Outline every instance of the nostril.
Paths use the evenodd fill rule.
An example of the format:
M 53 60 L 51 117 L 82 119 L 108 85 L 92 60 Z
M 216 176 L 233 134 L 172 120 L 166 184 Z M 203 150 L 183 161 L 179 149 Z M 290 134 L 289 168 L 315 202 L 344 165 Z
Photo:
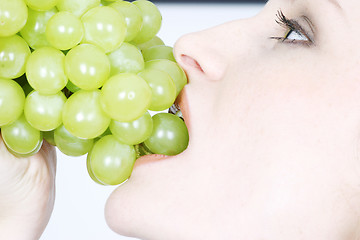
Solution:
M 194 68 L 204 73 L 204 71 L 199 63 L 193 58 L 184 54 L 182 54 L 181 57 L 181 61 L 182 61 L 184 65 L 189 67 Z

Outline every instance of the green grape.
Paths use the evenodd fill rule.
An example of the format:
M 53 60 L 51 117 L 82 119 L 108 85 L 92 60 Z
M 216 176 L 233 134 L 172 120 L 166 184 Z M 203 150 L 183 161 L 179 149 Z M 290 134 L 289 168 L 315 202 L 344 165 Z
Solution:
M 137 156 L 136 158 L 138 159 L 139 158 L 142 156 L 149 155 L 153 154 L 150 150 L 149 151 L 143 143 L 139 143 L 141 144 L 138 144 L 134 146 Z
M 20 86 L 24 87 L 23 86 L 28 83 L 27 82 L 26 76 L 25 74 L 24 74 L 19 77 L 12 80 L 16 81 Z
M 24 114 L 17 119 L 17 120 L 10 124 L 5 126 L 2 126 L 1 130 L 2 136 L 7 147 L 13 151 L 19 154 L 30 154 L 34 152 L 42 141 L 42 133 L 38 130 L 32 127 L 26 120 Z
M 25 96 L 26 96 L 31 93 L 34 89 L 31 87 L 29 83 L 26 83 L 22 88 L 22 89 L 25 94 Z
M 93 148 L 90 153 L 89 157 L 90 167 L 96 179 L 102 183 L 109 185 L 117 185 L 122 183 L 127 180 L 130 176 L 136 159 L 136 153 L 134 147 L 124 144 L 119 141 L 112 135 L 107 135 L 99 140 L 95 143 Z
M 125 17 L 113 8 L 105 6 L 100 6 L 92 9 L 87 12 L 83 15 L 81 19 L 84 25 L 85 33 L 82 43 L 90 43 L 98 46 L 103 49 L 106 53 L 110 52 L 118 48 L 125 39 L 126 31 L 126 26 Z
M 59 92 L 53 95 L 43 95 L 36 91 L 32 91 L 27 97 L 25 101 L 24 112 L 26 119 L 32 127 L 42 131 L 47 131 L 54 130 L 62 124 L 62 110 L 64 105 L 67 100 L 63 92 Z
M 23 154 L 18 153 L 7 147 L 8 151 L 18 158 L 26 158 L 34 155 L 39 152 L 40 148 L 41 149 L 43 142 L 44 141 L 39 141 L 37 146 L 36 147 L 33 151 L 29 153 Z
M 26 42 L 21 37 L 17 35 L 12 35 L 14 36 L 0 38 L 0 77 L 5 78 L 14 79 L 12 78 L 17 78 L 21 76 L 25 73 L 25 65 L 31 53 L 29 48 Z
M 146 69 L 138 74 L 141 77 L 146 81 L 152 90 L 152 94 L 151 103 L 148 109 L 152 111 L 162 111 L 170 108 L 175 101 L 176 97 L 176 87 L 172 79 L 168 73 L 156 69 L 152 69 L 148 68 L 150 69 Z
M 21 29 L 20 34 L 32 49 L 35 49 L 46 46 L 50 46 L 50 44 L 46 38 L 45 33 L 47 23 L 52 16 L 58 12 L 57 8 L 53 8 L 47 11 L 37 11 L 30 9 L 28 11 L 28 19 L 24 27 Z
M 102 134 L 108 128 L 111 119 L 104 113 L 102 109 L 99 101 L 100 95 L 100 90 L 87 91 L 85 90 L 80 90 L 75 93 L 69 97 L 63 109 L 63 123 L 66 129 L 73 135 L 77 137 L 82 138 L 88 139 L 95 138 Z
M 142 15 L 143 20 L 141 29 L 139 33 L 137 35 L 132 41 L 139 44 L 139 43 L 143 43 L 148 41 L 155 37 L 156 35 L 159 31 L 161 27 L 162 17 L 160 12 L 156 6 L 152 3 L 150 1 L 142 0 L 138 0 L 133 2 L 140 10 Z
M 27 62 L 26 67 L 26 73 L 28 81 L 32 88 L 41 93 L 47 95 L 55 94 L 61 90 L 66 86 L 67 82 L 67 78 L 64 71 L 64 61 L 65 55 L 61 51 L 51 47 L 41 47 L 43 48 L 36 49 L 30 56 Z
M 46 27 L 46 37 L 49 43 L 54 47 L 61 50 L 67 50 L 72 48 L 81 42 L 84 34 L 84 30 L 83 25 L 80 19 L 71 13 L 69 12 L 59 12 L 50 18 Z
M 188 131 L 186 126 L 183 120 L 176 116 L 172 114 L 168 113 L 159 113 L 153 116 L 153 122 L 154 126 L 152 135 L 144 142 L 145 146 L 152 152 L 156 154 L 171 155 L 176 155 L 182 152 L 187 148 L 189 139 Z
M 64 126 L 65 125 L 61 125 L 61 126 L 54 130 L 54 141 L 56 145 L 60 151 L 68 156 L 80 156 L 84 155 L 89 152 L 92 148 L 94 144 L 94 139 L 85 139 L 79 138 L 71 134 Z
M 54 146 L 56 146 L 56 144 L 54 138 L 54 130 L 50 131 L 44 131 L 42 132 L 43 136 L 43 139 L 47 141 L 50 144 Z
M 25 99 L 25 95 L 22 89 L 18 83 L 12 80 L 4 79 L 0 79 L 0 127 L 11 123 L 18 119 L 23 112 Z
M 66 74 L 71 82 L 77 86 L 82 89 L 89 90 L 93 90 L 101 87 L 108 78 L 110 73 L 110 62 L 108 58 L 104 52 L 99 48 L 93 45 L 89 44 L 82 44 L 70 50 L 67 54 L 65 58 L 65 70 Z
M 145 68 L 148 68 L 155 69 L 167 72 L 170 75 L 174 82 L 176 87 L 176 95 L 178 95 L 183 88 L 187 83 L 187 78 L 185 73 L 180 66 L 176 63 L 172 61 L 165 59 L 159 59 L 155 60 L 152 60 L 145 63 Z
M 134 74 L 128 73 L 121 73 L 110 78 L 103 86 L 101 92 L 101 96 L 100 100 L 104 111 L 113 119 L 123 122 L 128 122 L 137 119 L 143 115 L 146 111 L 150 103 L 151 99 L 151 90 L 148 84 L 140 77 Z
M 23 0 L 1 0 L 0 3 L 0 37 L 5 37 L 10 36 L 15 34 L 23 28 L 27 20 L 28 14 L 28 10 L 26 5 Z
M 89 175 L 92 180 L 97 183 L 101 185 L 106 185 L 104 184 L 97 179 L 94 174 L 92 168 L 91 170 L 90 159 L 90 151 L 87 155 L 87 162 L 86 160 L 87 170 Z
M 160 46 L 154 46 L 146 49 L 142 51 L 145 62 L 146 61 L 147 61 L 159 59 L 167 59 L 176 62 L 176 61 L 173 54 L 173 48 L 169 46 L 166 46 L 162 45 Z
M 77 1 L 71 0 L 59 0 L 57 7 L 59 10 L 60 11 L 65 11 L 70 12 L 75 15 L 75 16 L 80 17 L 86 12 L 90 9 L 96 7 L 100 5 L 100 0 L 75 0 Z
M 106 131 L 99 136 L 94 139 L 95 142 L 101 139 L 101 138 L 105 136 L 110 135 L 112 134 L 110 129 L 109 127 Z
M 139 144 L 144 141 L 151 135 L 153 128 L 153 124 L 151 115 L 147 112 L 141 117 L 131 122 L 120 122 L 113 120 L 111 121 L 110 126 L 111 133 L 120 141 L 123 143 L 130 145 L 134 145 Z
M 165 45 L 162 39 L 157 36 L 155 36 L 155 37 L 148 41 L 140 44 L 136 44 L 137 47 L 142 51 L 143 51 L 148 48 L 155 46 Z
M 59 0 L 24 0 L 28 7 L 34 10 L 41 11 L 45 11 L 49 10 L 57 5 L 58 1 Z
M 139 8 L 135 5 L 129 2 L 125 1 L 118 1 L 108 5 L 111 7 L 117 10 L 118 11 L 123 15 L 124 15 L 127 27 L 127 31 L 125 39 L 126 42 L 129 42 L 133 40 L 137 35 L 140 31 L 142 25 L 142 21 L 143 21 L 141 12 Z
M 79 87 L 74 84 L 69 80 L 68 81 L 68 82 L 66 86 L 66 87 L 69 91 L 73 93 L 77 91 L 81 90 Z
M 108 54 L 108 59 L 109 57 L 111 67 L 111 71 L 110 75 L 112 76 L 117 74 L 120 73 L 128 72 L 133 73 L 137 73 L 144 69 L 144 60 L 142 55 L 139 49 L 133 45 L 128 43 L 124 42 L 118 49 Z

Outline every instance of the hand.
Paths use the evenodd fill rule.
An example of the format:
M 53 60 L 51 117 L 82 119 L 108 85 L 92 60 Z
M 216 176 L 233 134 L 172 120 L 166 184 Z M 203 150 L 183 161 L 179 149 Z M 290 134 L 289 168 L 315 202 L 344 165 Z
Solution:
M 28 240 L 39 239 L 45 228 L 48 222 L 53 209 L 55 194 L 56 155 L 55 148 L 48 143 L 44 141 L 42 148 L 36 155 L 26 158 L 17 158 L 8 152 L 0 135 L 0 239 L 13 240 Z

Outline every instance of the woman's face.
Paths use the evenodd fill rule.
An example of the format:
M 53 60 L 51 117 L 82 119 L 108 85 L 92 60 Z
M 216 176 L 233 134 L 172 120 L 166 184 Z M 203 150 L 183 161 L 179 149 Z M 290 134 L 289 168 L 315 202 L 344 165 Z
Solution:
M 190 141 L 188 149 L 180 155 L 157 161 L 139 160 L 129 181 L 114 191 L 106 205 L 106 218 L 111 228 L 121 234 L 146 239 L 186 240 L 191 239 L 314 239 L 318 240 L 355 239 L 360 218 L 360 161 L 359 157 L 360 111 L 360 1 L 354 0 L 270 0 L 260 14 L 250 19 L 234 21 L 208 30 L 184 36 L 177 43 L 175 49 L 176 58 L 189 77 L 189 83 L 181 94 L 180 102 L 190 133 Z

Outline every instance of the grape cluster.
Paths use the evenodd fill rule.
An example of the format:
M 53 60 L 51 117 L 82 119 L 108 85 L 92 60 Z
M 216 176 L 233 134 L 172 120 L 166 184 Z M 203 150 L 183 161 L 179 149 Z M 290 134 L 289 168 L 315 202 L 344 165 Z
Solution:
M 186 75 L 176 62 L 172 53 L 172 48 L 164 45 L 163 41 L 157 36 L 162 20 L 161 14 L 154 4 L 146 0 L 129 1 L 113 0 L 0 0 L 0 121 L 1 133 L 6 146 L 10 152 L 19 157 L 31 156 L 39 151 L 44 139 L 69 156 L 81 156 L 87 154 L 87 167 L 89 174 L 94 181 L 106 185 L 118 185 L 130 176 L 135 160 L 141 156 L 149 154 L 177 155 L 187 148 L 189 138 L 187 129 L 183 120 L 177 115 L 164 112 L 172 106 L 181 90 L 187 82 Z

